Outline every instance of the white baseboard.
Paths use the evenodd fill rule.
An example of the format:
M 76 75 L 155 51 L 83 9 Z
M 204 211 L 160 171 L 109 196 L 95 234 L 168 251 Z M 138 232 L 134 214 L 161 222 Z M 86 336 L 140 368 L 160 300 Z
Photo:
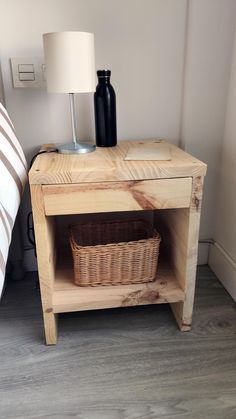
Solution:
M 209 243 L 199 243 L 198 251 L 198 255 L 197 264 L 200 265 L 204 265 L 208 264 L 209 248 Z
M 213 244 L 215 245 L 210 245 L 209 260 L 208 264 L 212 270 L 235 301 L 236 301 L 236 264 L 233 260 L 221 246 L 217 243 Z

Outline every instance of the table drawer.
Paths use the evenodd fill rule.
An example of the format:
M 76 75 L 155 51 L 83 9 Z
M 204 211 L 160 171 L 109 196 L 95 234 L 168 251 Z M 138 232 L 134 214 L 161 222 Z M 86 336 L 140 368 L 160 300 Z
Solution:
M 192 178 L 180 178 L 176 179 L 161 179 L 138 181 L 110 182 L 94 183 L 55 185 L 42 186 L 44 199 L 45 215 L 57 215 L 89 213 L 149 210 L 156 209 L 179 208 L 185 208 L 190 206 L 190 201 L 192 186 Z

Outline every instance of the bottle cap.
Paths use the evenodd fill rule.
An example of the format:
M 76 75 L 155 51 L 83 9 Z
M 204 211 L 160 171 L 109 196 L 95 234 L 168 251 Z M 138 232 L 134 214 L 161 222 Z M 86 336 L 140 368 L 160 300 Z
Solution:
M 111 71 L 109 70 L 98 70 L 97 72 L 97 76 L 100 78 L 106 78 L 111 76 Z

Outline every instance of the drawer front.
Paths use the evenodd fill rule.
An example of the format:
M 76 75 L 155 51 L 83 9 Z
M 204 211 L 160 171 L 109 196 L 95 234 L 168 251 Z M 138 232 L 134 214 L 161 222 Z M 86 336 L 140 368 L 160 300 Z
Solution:
M 89 213 L 131 211 L 176 208 L 186 208 L 190 206 L 190 201 L 192 186 L 192 178 L 180 178 L 176 179 L 159 179 L 139 181 L 111 182 L 56 185 L 42 186 L 44 199 L 45 215 L 59 215 Z

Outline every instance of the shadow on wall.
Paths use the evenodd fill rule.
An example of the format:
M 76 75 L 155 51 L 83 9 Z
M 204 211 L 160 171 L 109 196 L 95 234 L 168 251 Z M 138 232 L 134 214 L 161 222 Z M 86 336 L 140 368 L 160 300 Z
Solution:
M 5 103 L 5 99 L 3 85 L 2 73 L 1 66 L 1 60 L 0 63 L 0 102 L 4 105 Z

